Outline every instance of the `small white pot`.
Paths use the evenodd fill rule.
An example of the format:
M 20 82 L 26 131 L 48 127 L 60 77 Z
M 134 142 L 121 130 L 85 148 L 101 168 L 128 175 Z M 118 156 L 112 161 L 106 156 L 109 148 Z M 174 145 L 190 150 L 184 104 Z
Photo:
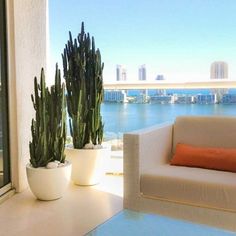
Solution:
M 32 164 L 28 164 L 26 167 L 27 175 L 28 182 L 31 190 L 37 199 L 42 200 L 53 200 L 58 199 L 62 197 L 70 181 L 71 173 L 71 163 L 67 161 L 66 161 L 64 166 L 52 169 L 47 169 L 43 167 L 35 168 L 30 165 Z
M 74 183 L 78 185 L 94 185 L 99 183 L 101 178 L 105 173 L 104 163 L 107 161 L 110 156 L 110 148 L 108 147 L 104 147 L 101 149 L 82 149 L 66 148 L 65 151 L 66 157 L 72 164 L 72 171 L 71 178 Z

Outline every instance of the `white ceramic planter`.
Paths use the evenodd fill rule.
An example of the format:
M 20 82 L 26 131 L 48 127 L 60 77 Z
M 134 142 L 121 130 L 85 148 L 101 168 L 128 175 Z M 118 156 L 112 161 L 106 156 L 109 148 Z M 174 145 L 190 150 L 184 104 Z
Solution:
M 71 178 L 74 183 L 78 185 L 94 185 L 99 183 L 101 178 L 105 173 L 104 163 L 107 161 L 110 156 L 110 149 L 109 147 L 105 147 L 101 149 L 80 149 L 66 148 L 65 151 L 66 157 L 72 164 L 72 171 Z
M 52 169 L 48 169 L 39 167 L 40 168 L 33 168 L 29 163 L 26 167 L 28 182 L 31 190 L 37 199 L 42 200 L 53 200 L 58 199 L 62 197 L 70 181 L 71 173 L 71 163 L 67 161 L 66 160 L 65 166 Z

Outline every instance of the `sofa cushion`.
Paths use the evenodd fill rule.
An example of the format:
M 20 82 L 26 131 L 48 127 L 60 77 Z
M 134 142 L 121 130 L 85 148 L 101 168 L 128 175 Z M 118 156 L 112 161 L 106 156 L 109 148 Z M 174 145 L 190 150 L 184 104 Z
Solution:
M 140 183 L 141 193 L 148 196 L 160 198 L 168 200 L 206 207 L 216 208 L 236 211 L 236 174 L 231 172 L 212 170 L 197 168 L 192 168 L 180 166 L 172 166 L 168 164 L 165 165 L 161 165 L 147 171 L 149 172 L 141 175 Z
M 183 144 L 177 144 L 175 154 L 171 161 L 171 165 L 176 165 L 194 167 L 198 167 L 210 169 L 221 170 L 236 172 L 236 148 L 232 149 L 228 148 L 213 148 L 197 147 L 189 145 Z
M 236 121 L 235 117 L 223 117 L 217 116 L 219 117 L 210 116 L 206 117 L 190 116 L 181 116 L 176 118 L 173 131 L 173 144 L 172 153 L 174 154 L 177 143 L 183 143 L 196 146 L 207 147 L 236 148 Z

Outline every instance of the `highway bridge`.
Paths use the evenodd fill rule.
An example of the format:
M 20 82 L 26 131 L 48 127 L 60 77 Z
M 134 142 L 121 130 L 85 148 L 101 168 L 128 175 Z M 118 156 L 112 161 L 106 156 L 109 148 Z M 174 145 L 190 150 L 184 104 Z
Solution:
M 115 90 L 136 89 L 199 89 L 222 88 L 236 88 L 236 81 L 230 80 L 210 80 L 212 81 L 196 82 L 181 82 L 175 83 L 160 81 L 150 82 L 146 81 L 130 82 L 121 81 L 117 81 L 114 83 L 104 83 L 104 89 L 111 90 Z

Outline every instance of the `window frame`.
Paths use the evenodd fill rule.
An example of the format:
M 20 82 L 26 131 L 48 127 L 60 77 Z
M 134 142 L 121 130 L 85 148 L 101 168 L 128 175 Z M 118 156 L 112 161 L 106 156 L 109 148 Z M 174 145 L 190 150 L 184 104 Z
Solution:
M 3 140 L 2 138 L 3 152 L 3 167 L 4 171 L 3 180 L 4 184 L 2 185 L 4 186 L 10 183 L 11 179 L 10 170 L 10 165 L 9 132 L 9 119 L 8 98 L 8 79 L 7 48 L 7 28 L 6 23 L 7 25 L 6 12 L 6 1 L 4 0 L 0 0 L 0 49 L 1 47 L 0 53 L 1 61 L 0 59 L 1 73 L 1 78 L 2 92 L 1 96 L 2 104 L 2 134 Z

